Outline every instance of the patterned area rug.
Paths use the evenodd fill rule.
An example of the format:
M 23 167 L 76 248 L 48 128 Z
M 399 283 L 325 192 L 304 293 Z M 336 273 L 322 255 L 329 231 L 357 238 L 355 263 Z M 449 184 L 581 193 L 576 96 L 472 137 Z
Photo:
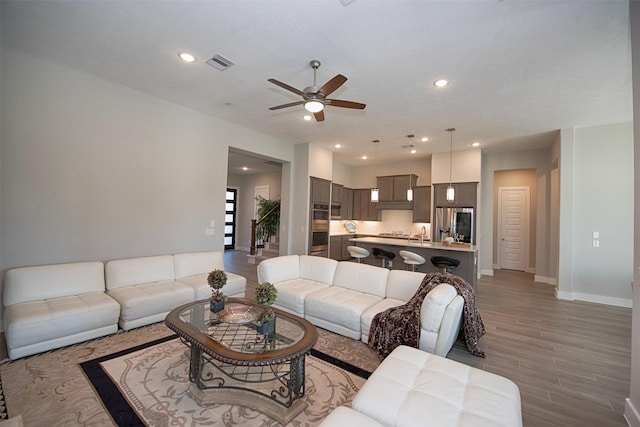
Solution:
M 110 426 L 117 425 L 105 407 L 109 402 L 103 403 L 81 368 L 81 363 L 129 349 L 173 335 L 163 324 L 159 323 L 145 327 L 7 363 L 0 366 L 0 376 L 4 390 L 9 418 L 22 415 L 25 426 Z M 367 371 L 373 371 L 379 363 L 377 355 L 362 343 L 318 329 L 319 337 L 315 349 Z M 313 389 L 319 389 L 318 393 L 339 393 L 335 390 L 344 389 L 348 383 L 340 369 L 329 363 L 313 357 L 308 357 L 309 372 L 332 372 L 333 377 L 342 379 L 307 383 L 307 398 L 323 395 L 309 393 Z M 318 424 L 325 415 L 300 413 L 290 426 L 313 426 Z M 242 411 L 246 417 L 262 415 L 250 414 L 239 406 L 232 410 L 234 421 Z M 234 425 L 226 418 L 215 423 L 211 420 L 196 425 Z M 279 425 L 274 421 L 267 418 L 255 425 L 270 426 Z M 323 402 L 338 402 L 342 397 L 325 398 Z M 359 377 L 350 375 L 357 389 Z M 327 407 L 327 414 L 332 403 L 320 403 Z M 243 420 L 235 425 L 248 425 Z M 314 403 L 306 411 L 317 408 Z M 187 362 L 179 362 L 187 368 Z

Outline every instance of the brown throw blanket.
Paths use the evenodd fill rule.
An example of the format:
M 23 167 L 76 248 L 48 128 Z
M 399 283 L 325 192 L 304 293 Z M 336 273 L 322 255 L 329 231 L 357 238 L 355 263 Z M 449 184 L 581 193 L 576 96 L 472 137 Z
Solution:
M 485 353 L 478 348 L 478 339 L 485 334 L 485 328 L 476 305 L 474 290 L 468 283 L 458 276 L 446 273 L 427 273 L 418 289 L 412 298 L 404 305 L 390 308 L 378 314 L 373 318 L 370 329 L 368 346 L 378 352 L 380 356 L 385 357 L 400 344 L 418 348 L 420 332 L 420 311 L 422 303 L 428 292 L 440 284 L 445 283 L 452 285 L 464 300 L 462 334 L 468 349 L 474 356 L 485 357 Z

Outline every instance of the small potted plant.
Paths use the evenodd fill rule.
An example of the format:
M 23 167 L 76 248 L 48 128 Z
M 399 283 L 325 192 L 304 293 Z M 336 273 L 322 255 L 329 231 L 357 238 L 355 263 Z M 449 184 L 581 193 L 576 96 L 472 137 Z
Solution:
M 258 332 L 268 336 L 275 331 L 275 314 L 273 310 L 270 306 L 274 303 L 277 297 L 277 290 L 275 286 L 268 282 L 263 282 L 257 286 L 254 294 L 256 301 L 265 308 L 256 322 Z
M 226 285 L 227 281 L 227 274 L 221 270 L 217 269 L 212 271 L 208 275 L 207 280 L 209 285 L 212 289 L 212 294 L 210 298 L 210 310 L 213 312 L 218 312 L 224 309 L 225 303 L 227 301 L 227 297 L 222 291 L 221 293 L 221 288 Z

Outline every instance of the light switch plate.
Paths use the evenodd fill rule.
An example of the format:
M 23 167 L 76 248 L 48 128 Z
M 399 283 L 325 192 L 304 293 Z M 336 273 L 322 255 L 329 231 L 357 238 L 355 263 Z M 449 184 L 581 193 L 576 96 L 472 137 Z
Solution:
M 593 234 L 593 239 L 599 239 L 599 231 L 594 231 Z

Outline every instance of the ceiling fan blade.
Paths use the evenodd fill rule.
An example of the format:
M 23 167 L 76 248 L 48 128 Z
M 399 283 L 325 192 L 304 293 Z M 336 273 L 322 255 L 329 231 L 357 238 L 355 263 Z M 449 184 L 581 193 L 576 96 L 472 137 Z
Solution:
M 347 79 L 344 75 L 338 74 L 330 80 L 323 85 L 318 91 L 319 92 L 326 96 L 330 95 L 332 93 L 347 81 Z
M 299 101 L 293 102 L 292 103 L 284 104 L 268 108 L 270 109 L 268 110 L 277 110 L 294 106 L 304 104 L 305 101 L 303 100 Z
M 322 110 L 313 114 L 317 122 L 321 122 L 324 121 L 325 117 L 324 116 L 324 110 Z
M 275 79 L 268 79 L 268 81 L 272 83 L 298 95 L 303 96 L 305 93 L 293 87 L 286 84 Z
M 329 105 L 343 108 L 358 109 L 364 109 L 366 106 L 366 104 L 355 102 L 342 100 L 332 99 L 327 99 L 326 102 Z

